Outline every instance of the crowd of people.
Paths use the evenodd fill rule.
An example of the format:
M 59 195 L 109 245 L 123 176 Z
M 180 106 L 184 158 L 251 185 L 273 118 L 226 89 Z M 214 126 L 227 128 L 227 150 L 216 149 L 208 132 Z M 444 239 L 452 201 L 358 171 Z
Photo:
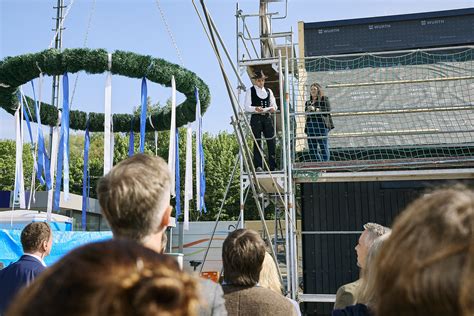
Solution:
M 376 316 L 455 315 L 470 316 L 474 315 L 474 300 L 472 293 L 474 286 L 474 192 L 466 187 L 456 186 L 448 188 L 442 188 L 422 196 L 410 204 L 396 219 L 391 230 L 379 225 L 371 223 L 367 224 L 356 247 L 358 263 L 361 269 L 361 277 L 358 281 L 341 287 L 337 293 L 333 316 Z
M 170 176 L 166 162 L 160 157 L 137 154 L 119 163 L 99 181 L 97 192 L 100 206 L 113 232 L 113 240 L 87 244 L 73 250 L 52 266 L 46 269 L 43 259 L 52 251 L 52 231 L 47 223 L 33 223 L 26 226 L 20 235 L 24 254 L 18 261 L 0 270 L 0 315 L 14 316 L 39 315 L 263 315 L 279 316 L 302 315 L 298 303 L 284 296 L 280 279 L 275 262 L 268 252 L 265 243 L 257 232 L 246 229 L 237 229 L 229 234 L 222 246 L 223 280 L 220 284 L 189 274 L 181 269 L 173 258 L 163 253 L 164 234 L 170 219 Z M 357 261 L 361 270 L 360 279 L 338 289 L 333 315 L 409 316 L 420 315 L 440 316 L 451 315 L 474 316 L 474 192 L 464 187 L 441 188 L 424 195 L 413 202 L 397 217 L 391 229 L 374 223 L 367 223 L 356 247 Z

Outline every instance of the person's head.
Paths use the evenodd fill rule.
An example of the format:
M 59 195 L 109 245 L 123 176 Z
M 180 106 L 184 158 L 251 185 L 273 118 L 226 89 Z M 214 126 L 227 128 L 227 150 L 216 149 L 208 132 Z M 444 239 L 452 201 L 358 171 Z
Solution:
M 360 287 L 359 291 L 356 294 L 356 302 L 364 304 L 368 306 L 372 306 L 375 302 L 376 298 L 375 285 L 375 272 L 377 268 L 375 263 L 375 259 L 378 255 L 383 245 L 390 236 L 391 232 L 385 234 L 375 239 L 375 240 L 370 247 L 367 256 L 364 270 L 362 271 L 362 275 Z
M 160 252 L 161 248 L 161 235 L 168 224 L 171 211 L 170 200 L 170 176 L 167 164 L 162 158 L 143 154 L 137 154 L 117 164 L 107 175 L 100 179 L 97 188 L 99 203 L 115 237 L 132 239 L 142 243 Z
M 474 242 L 474 192 L 463 187 L 455 187 L 436 190 L 419 198 L 412 203 L 396 218 L 391 235 L 385 244 L 376 260 L 376 280 L 375 289 L 378 295 L 374 314 L 387 316 L 398 315 L 410 316 L 415 315 L 429 315 L 433 316 L 450 315 L 474 315 Z
M 63 315 L 83 316 L 122 315 L 194 315 L 198 299 L 197 283 L 195 279 L 179 269 L 175 260 L 165 255 L 161 255 L 131 240 L 124 240 L 116 239 L 103 242 L 93 243 L 74 249 L 54 265 L 40 275 L 26 290 L 22 291 L 12 303 L 7 315 L 23 316 L 44 315 L 56 316 Z
M 52 237 L 52 231 L 49 225 L 45 222 L 34 222 L 25 226 L 21 233 L 21 242 L 24 253 L 34 254 L 39 256 L 43 258 L 49 255 L 51 251 L 52 247 L 53 238 Z
M 357 255 L 357 264 L 361 269 L 365 268 L 366 259 L 370 248 L 374 241 L 379 237 L 391 230 L 379 224 L 373 223 L 368 223 L 363 226 L 364 230 L 360 236 L 357 244 L 355 248 Z
M 321 85 L 317 83 L 312 83 L 310 87 L 310 98 L 311 100 L 320 99 L 324 94 Z
M 254 84 L 260 88 L 263 88 L 265 83 L 265 81 L 268 77 L 264 74 L 263 70 L 257 70 L 252 78 L 254 82 Z
M 228 235 L 223 244 L 222 253 L 224 276 L 224 280 L 228 283 L 235 285 L 250 286 L 256 285 L 259 281 L 259 276 L 265 256 L 266 251 L 264 242 L 256 231 L 245 229 L 237 229 Z
M 266 252 L 259 278 L 259 286 L 270 289 L 282 295 L 282 286 L 278 272 L 276 264 L 271 255 L 267 252 Z

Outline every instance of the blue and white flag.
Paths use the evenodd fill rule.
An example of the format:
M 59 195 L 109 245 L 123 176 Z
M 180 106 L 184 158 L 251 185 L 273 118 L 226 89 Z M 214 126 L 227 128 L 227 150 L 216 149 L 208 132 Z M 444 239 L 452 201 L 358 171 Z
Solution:
M 41 120 L 40 113 L 41 93 L 42 74 L 40 74 L 39 85 L 39 101 L 37 101 L 36 96 L 34 83 L 32 80 L 31 82 L 33 94 L 35 105 L 35 110 L 37 125 L 37 149 L 38 147 L 37 156 L 37 177 L 42 185 L 46 184 L 47 191 L 51 189 L 50 161 L 47 155 L 45 146 Z M 43 171 L 44 173 L 44 179 L 43 176 Z
M 170 135 L 169 142 L 169 146 L 168 165 L 171 179 L 170 183 L 171 197 L 175 197 L 176 193 L 175 188 L 176 152 L 176 110 L 176 88 L 175 79 L 173 75 L 171 81 L 172 86 L 171 109 Z
M 193 164 L 192 154 L 193 134 L 192 128 L 192 124 L 188 123 L 187 127 L 186 148 L 186 160 L 185 179 L 184 202 L 184 215 L 183 230 L 189 230 L 189 219 L 190 201 L 193 197 L 193 169 L 192 162 Z
M 58 156 L 57 172 L 55 192 L 53 204 L 53 210 L 59 210 L 60 192 L 60 188 L 62 177 L 64 178 L 63 182 L 64 200 L 68 200 L 69 196 L 69 93 L 68 76 L 66 72 L 63 76 L 63 107 L 61 115 L 61 123 L 59 147 Z
M 207 212 L 204 199 L 205 195 L 206 188 L 204 166 L 204 154 L 202 140 L 202 124 L 201 107 L 199 97 L 199 92 L 197 87 L 195 88 L 196 106 L 196 164 L 196 207 L 197 211 L 202 212 L 202 211 Z

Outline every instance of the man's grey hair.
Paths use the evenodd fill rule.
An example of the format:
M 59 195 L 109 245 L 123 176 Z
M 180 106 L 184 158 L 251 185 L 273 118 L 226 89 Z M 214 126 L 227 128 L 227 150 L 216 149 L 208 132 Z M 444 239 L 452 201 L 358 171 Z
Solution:
M 392 230 L 389 228 L 376 223 L 372 223 L 370 222 L 363 225 L 363 227 L 368 233 L 366 238 L 370 246 L 371 245 L 374 244 L 373 243 L 377 238 L 382 236 L 386 234 Z

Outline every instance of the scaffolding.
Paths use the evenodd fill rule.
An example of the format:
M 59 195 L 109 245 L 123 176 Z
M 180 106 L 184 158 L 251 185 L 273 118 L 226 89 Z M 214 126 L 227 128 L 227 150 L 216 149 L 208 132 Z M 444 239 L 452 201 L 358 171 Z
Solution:
M 270 0 L 260 0 L 259 13 L 246 14 L 236 5 L 236 26 L 237 66 L 233 63 L 202 0 L 200 1 L 207 21 L 207 32 L 219 62 L 234 113 L 232 123 L 240 148 L 241 187 L 239 227 L 244 227 L 246 194 L 250 191 L 255 201 L 262 221 L 262 237 L 266 240 L 279 268 L 288 296 L 301 302 L 333 302 L 336 295 L 329 293 L 303 294 L 300 287 L 302 252 L 299 248 L 301 235 L 309 232 L 302 232 L 296 224 L 296 185 L 307 182 L 339 182 L 430 179 L 473 179 L 474 173 L 474 50 L 472 46 L 407 51 L 297 58 L 292 30 L 285 32 L 273 32 L 272 25 L 273 20 L 286 17 L 287 1 L 284 15 L 267 10 Z M 257 172 L 252 162 L 251 145 L 258 144 L 252 134 L 248 117 L 239 101 L 246 89 L 238 69 L 244 69 L 250 78 L 258 70 L 263 70 L 268 77 L 265 86 L 273 91 L 279 110 L 273 115 L 279 165 L 276 171 L 270 171 L 266 162 L 264 172 Z M 333 101 L 331 113 L 334 119 L 335 129 L 325 136 L 308 136 L 305 130 L 310 113 L 304 110 L 309 88 L 313 82 L 318 82 Z M 312 137 L 329 141 L 331 146 L 331 158 L 326 161 L 319 160 L 309 154 L 307 143 Z M 213 32 L 215 32 L 238 79 L 237 91 L 232 88 L 222 61 Z M 272 204 L 275 211 L 275 235 L 270 237 L 266 226 L 264 210 Z M 259 35 L 252 35 L 250 25 L 259 25 Z M 304 39 L 299 29 L 300 57 Z M 352 108 L 343 100 L 351 100 Z M 409 102 L 401 96 L 410 95 Z M 259 148 L 263 157 L 265 151 Z
M 273 90 L 280 108 L 275 117 L 275 133 L 280 150 L 280 171 L 276 173 L 266 171 L 253 178 L 244 172 L 241 176 L 242 192 L 251 180 L 260 184 L 261 205 L 263 210 L 272 200 L 285 219 L 284 247 L 286 251 L 282 266 L 286 273 L 287 294 L 301 302 L 332 302 L 336 298 L 333 293 L 303 294 L 299 286 L 302 253 L 298 251 L 299 237 L 305 233 L 296 227 L 295 193 L 297 184 L 308 182 L 336 182 L 444 179 L 474 179 L 474 46 L 462 46 L 373 53 L 297 58 L 292 32 L 277 33 L 272 31 L 272 21 L 278 14 L 268 12 L 268 1 L 261 1 L 259 14 L 245 14 L 237 7 L 237 45 L 238 67 L 245 67 L 250 78 L 257 68 L 269 76 L 266 86 Z M 336 128 L 325 136 L 309 136 L 304 129 L 310 113 L 305 110 L 305 102 L 309 97 L 309 86 L 314 82 L 318 82 L 332 99 L 332 115 Z M 329 140 L 331 147 L 331 159 L 323 162 L 308 154 L 308 140 L 313 137 Z M 251 36 L 247 21 L 253 18 L 259 18 L 260 36 Z M 283 242 L 275 230 L 274 248 L 278 258 L 279 243 Z M 302 52 L 304 40 L 300 30 L 300 56 L 305 56 Z M 279 194 L 284 197 L 283 205 L 274 197 Z M 256 51 L 260 43 L 260 56 Z
M 275 218 L 275 233 L 273 237 L 265 236 L 273 249 L 276 261 L 282 274 L 282 279 L 288 294 L 293 299 L 297 298 L 299 280 L 298 269 L 298 251 L 295 201 L 291 159 L 292 153 L 292 142 L 289 136 L 291 127 L 289 102 L 290 80 L 296 72 L 295 63 L 289 63 L 290 60 L 295 60 L 295 52 L 292 31 L 275 33 L 272 29 L 272 20 L 286 17 L 287 2 L 284 16 L 268 11 L 268 1 L 260 1 L 259 14 L 244 14 L 237 5 L 236 15 L 237 59 L 238 67 L 246 69 L 247 74 L 252 77 L 255 72 L 261 70 L 268 76 L 264 86 L 272 90 L 279 110 L 273 115 L 274 123 L 274 135 L 277 145 L 280 164 L 276 171 L 270 171 L 268 167 L 262 172 L 252 175 L 247 172 L 241 172 L 241 219 L 244 219 L 244 206 L 243 191 L 253 182 L 258 183 L 260 208 L 264 209 L 273 203 Z M 248 139 L 252 134 L 246 119 L 247 114 L 242 111 L 238 120 L 240 124 L 239 129 L 243 130 Z M 256 18 L 260 28 L 259 36 L 255 36 L 250 32 L 249 23 Z M 238 86 L 239 96 L 246 90 L 244 87 Z M 257 49 L 258 43 L 260 47 L 260 55 Z M 246 170 L 242 162 L 241 170 Z M 285 225 L 280 225 L 282 217 Z M 249 163 L 253 160 L 249 155 Z M 256 144 L 253 138 L 252 143 Z

